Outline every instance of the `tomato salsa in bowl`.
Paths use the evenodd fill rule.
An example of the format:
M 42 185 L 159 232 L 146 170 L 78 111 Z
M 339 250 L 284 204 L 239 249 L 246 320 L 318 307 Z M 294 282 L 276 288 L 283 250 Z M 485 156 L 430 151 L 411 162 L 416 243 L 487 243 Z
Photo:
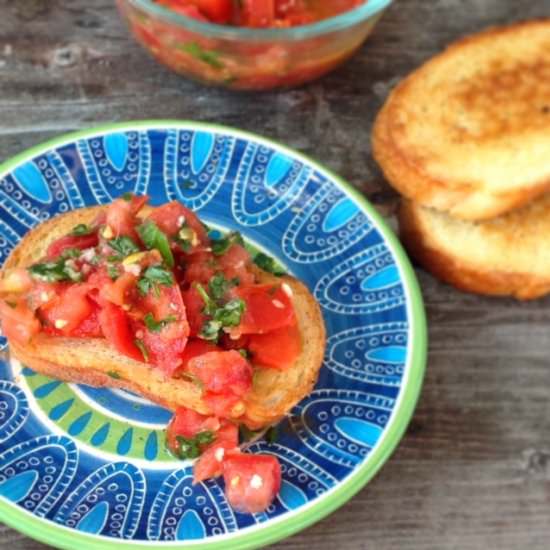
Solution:
M 204 83 L 240 90 L 263 90 L 296 86 L 317 78 L 331 71 L 352 55 L 362 44 L 392 0 L 240 0 L 116 0 L 120 11 L 127 21 L 134 36 L 157 60 L 177 72 Z

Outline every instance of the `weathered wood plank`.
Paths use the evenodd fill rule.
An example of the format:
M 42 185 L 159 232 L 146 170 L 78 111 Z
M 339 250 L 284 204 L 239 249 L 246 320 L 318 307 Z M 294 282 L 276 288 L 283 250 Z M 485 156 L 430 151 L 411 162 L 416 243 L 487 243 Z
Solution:
M 487 26 L 550 14 L 550 0 L 519 2 L 512 0 L 400 0 L 394 4 L 364 48 L 351 62 L 321 81 L 297 90 L 250 96 L 203 88 L 167 72 L 137 47 L 116 15 L 113 1 L 0 0 L 0 159 L 63 132 L 105 122 L 141 118 L 191 118 L 224 123 L 260 133 L 285 142 L 320 159 L 366 193 L 384 214 L 391 217 L 396 197 L 382 179 L 370 156 L 369 136 L 375 114 L 391 87 L 405 74 L 454 39 Z M 550 298 L 529 304 L 464 295 L 441 284 L 419 270 L 430 322 L 430 362 L 423 393 L 414 419 L 400 447 L 378 476 L 342 509 L 310 529 L 272 548 L 364 550 L 422 549 L 547 548 L 550 537 L 550 363 Z M 0 549 L 38 550 L 46 547 L 0 525 Z

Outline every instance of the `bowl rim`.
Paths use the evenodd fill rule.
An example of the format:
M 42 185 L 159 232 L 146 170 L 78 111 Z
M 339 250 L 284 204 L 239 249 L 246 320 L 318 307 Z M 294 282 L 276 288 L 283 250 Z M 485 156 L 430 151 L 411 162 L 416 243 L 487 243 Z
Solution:
M 0 164 L 0 179 L 20 164 L 52 149 L 86 138 L 124 131 L 189 128 L 227 134 L 265 144 L 311 165 L 327 175 L 333 183 L 354 200 L 368 216 L 389 247 L 398 267 L 408 300 L 406 305 L 411 349 L 407 361 L 406 373 L 393 411 L 382 435 L 368 457 L 347 476 L 322 496 L 295 513 L 282 516 L 264 524 L 262 528 L 252 531 L 246 529 L 241 533 L 235 533 L 230 540 L 223 536 L 214 541 L 203 540 L 192 543 L 183 541 L 161 542 L 115 539 L 80 532 L 40 517 L 35 516 L 0 496 L 0 521 L 26 535 L 44 543 L 69 550 L 73 550 L 78 543 L 88 550 L 181 550 L 185 548 L 199 550 L 225 550 L 230 541 L 232 550 L 260 548 L 288 537 L 314 524 L 336 510 L 349 500 L 373 478 L 389 458 L 402 438 L 411 419 L 421 392 L 426 366 L 428 342 L 427 323 L 421 290 L 412 265 L 394 232 L 373 205 L 357 190 L 339 176 L 308 156 L 276 141 L 250 132 L 223 125 L 186 120 L 141 120 L 106 124 L 61 135 L 23 151 Z
M 281 28 L 256 29 L 244 27 L 235 27 L 200 21 L 178 13 L 151 0 L 117 0 L 118 5 L 125 2 L 168 22 L 209 38 L 232 39 L 257 42 L 278 40 L 283 41 L 300 41 L 345 29 L 379 14 L 391 4 L 394 0 L 368 0 L 363 4 L 340 14 L 311 24 L 281 29 Z

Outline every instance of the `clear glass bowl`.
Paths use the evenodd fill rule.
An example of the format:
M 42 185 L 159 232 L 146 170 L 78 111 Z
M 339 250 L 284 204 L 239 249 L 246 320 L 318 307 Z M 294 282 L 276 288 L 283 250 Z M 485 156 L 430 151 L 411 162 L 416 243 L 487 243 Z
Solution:
M 365 4 L 342 14 L 313 24 L 283 29 L 256 29 L 225 26 L 205 23 L 189 18 L 157 4 L 151 0 L 116 0 L 121 14 L 127 21 L 136 39 L 162 63 L 179 73 L 207 84 L 242 90 L 262 90 L 299 85 L 328 73 L 352 55 L 363 43 L 386 8 L 390 5 L 392 0 L 367 0 Z

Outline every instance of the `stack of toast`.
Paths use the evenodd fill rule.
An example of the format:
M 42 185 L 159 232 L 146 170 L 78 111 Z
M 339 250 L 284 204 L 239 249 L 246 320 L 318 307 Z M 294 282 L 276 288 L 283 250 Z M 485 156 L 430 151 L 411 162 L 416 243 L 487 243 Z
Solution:
M 404 196 L 399 213 L 400 233 L 405 246 L 425 268 L 441 279 L 463 290 L 485 294 L 514 296 L 520 299 L 533 299 L 550 292 L 550 18 L 491 29 L 456 42 L 410 75 L 396 87 L 378 115 L 373 132 L 373 153 L 386 178 Z

